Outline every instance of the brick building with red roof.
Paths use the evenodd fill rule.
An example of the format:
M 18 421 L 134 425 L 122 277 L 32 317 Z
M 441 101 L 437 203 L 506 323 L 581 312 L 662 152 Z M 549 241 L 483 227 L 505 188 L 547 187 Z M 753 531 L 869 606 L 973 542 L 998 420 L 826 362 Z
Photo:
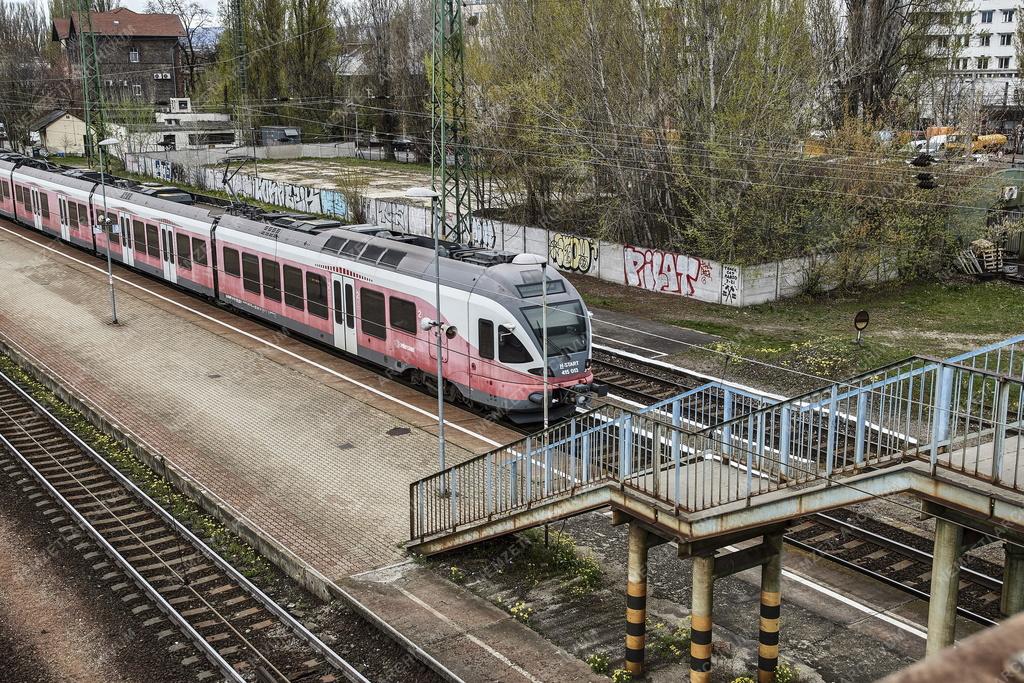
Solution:
M 69 77 L 80 81 L 82 75 L 79 36 L 91 30 L 96 37 L 104 99 L 109 103 L 120 101 L 135 101 L 160 106 L 168 104 L 171 98 L 184 96 L 181 39 L 185 37 L 185 30 L 179 17 L 172 14 L 139 14 L 124 7 L 108 12 L 90 12 L 88 23 L 83 14 L 73 13 L 71 17 L 52 19 L 52 40 L 63 46 Z M 81 97 L 80 88 L 72 88 L 72 92 L 78 91 L 77 100 Z

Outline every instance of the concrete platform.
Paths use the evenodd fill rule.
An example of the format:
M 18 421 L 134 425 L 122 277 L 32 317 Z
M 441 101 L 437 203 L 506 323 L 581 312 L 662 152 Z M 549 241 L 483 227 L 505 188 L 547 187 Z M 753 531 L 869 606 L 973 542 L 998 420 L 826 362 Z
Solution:
M 98 259 L 0 220 L 0 343 L 40 370 L 114 433 L 122 434 L 192 495 L 212 501 L 224 518 L 236 521 L 268 556 L 314 583 L 333 585 L 347 576 L 404 560 L 403 542 L 408 539 L 408 482 L 437 470 L 434 399 L 340 358 L 122 268 L 116 269 L 120 326 L 110 325 L 104 266 Z M 495 675 L 513 661 L 527 674 L 518 680 L 585 680 L 572 677 L 538 678 L 532 662 L 555 661 L 565 653 L 543 640 L 520 652 L 498 656 L 479 647 L 465 651 L 430 651 L 440 659 L 466 657 L 475 663 L 465 680 L 506 680 Z M 453 408 L 448 411 L 449 463 L 459 462 L 519 435 L 472 414 Z M 466 596 L 445 593 L 441 584 L 428 598 L 454 604 Z M 513 622 L 501 628 L 518 632 L 508 643 L 532 637 L 529 629 Z M 431 616 L 424 631 L 460 628 Z

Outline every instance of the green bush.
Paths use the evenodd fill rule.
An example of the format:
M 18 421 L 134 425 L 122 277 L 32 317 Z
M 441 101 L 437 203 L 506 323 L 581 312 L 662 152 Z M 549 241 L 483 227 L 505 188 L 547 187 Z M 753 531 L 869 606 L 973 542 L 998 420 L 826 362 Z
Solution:
M 594 673 L 601 674 L 608 674 L 610 663 L 610 656 L 606 653 L 594 653 L 586 657 L 586 662 Z
M 660 655 L 675 660 L 680 660 L 687 656 L 691 639 L 691 629 L 688 623 L 681 623 L 671 630 L 666 624 L 659 622 L 648 629 L 648 648 L 652 654 Z
M 632 674 L 624 669 L 616 669 L 612 674 L 612 679 L 613 683 L 628 683 L 633 680 Z

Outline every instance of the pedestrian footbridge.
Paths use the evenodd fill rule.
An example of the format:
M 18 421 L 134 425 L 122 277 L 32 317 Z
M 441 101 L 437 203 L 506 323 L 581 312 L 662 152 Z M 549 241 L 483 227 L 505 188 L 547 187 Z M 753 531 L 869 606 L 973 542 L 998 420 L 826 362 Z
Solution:
M 608 405 L 410 484 L 410 550 L 430 555 L 606 506 L 631 527 L 631 548 L 646 550 L 652 539 L 677 541 L 681 553 L 695 557 L 695 592 L 700 564 L 710 556 L 712 577 L 716 551 L 740 539 L 765 538 L 746 558 L 732 558 L 729 567 L 771 569 L 779 529 L 800 516 L 896 493 L 912 493 L 941 514 L 937 542 L 949 520 L 959 520 L 960 538 L 946 555 L 936 548 L 936 566 L 947 555 L 958 567 L 963 525 L 999 535 L 1010 543 L 1024 538 L 1024 463 L 1021 458 L 1021 426 L 1024 379 L 1024 335 L 946 360 L 917 356 L 783 401 L 716 381 L 636 412 Z M 637 672 L 637 639 L 633 635 L 626 662 Z M 929 642 L 930 649 L 952 641 L 952 633 Z M 707 657 L 695 656 L 693 666 L 704 667 Z M 707 680 L 697 668 L 693 680 Z

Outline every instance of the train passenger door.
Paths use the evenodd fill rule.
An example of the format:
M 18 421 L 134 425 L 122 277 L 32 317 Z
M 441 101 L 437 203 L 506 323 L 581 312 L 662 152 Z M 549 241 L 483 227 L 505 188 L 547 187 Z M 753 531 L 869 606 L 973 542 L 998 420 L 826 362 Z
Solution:
M 176 278 L 174 232 L 172 227 L 168 225 L 160 224 L 161 242 L 161 247 L 163 262 L 163 275 L 166 280 L 172 283 L 176 283 Z
M 43 230 L 40 195 L 39 191 L 33 188 L 31 191 L 31 200 L 33 221 L 34 227 L 38 230 Z
M 134 252 L 133 245 L 131 219 L 129 214 L 121 211 L 119 215 L 120 224 L 122 251 L 122 257 L 123 263 L 130 266 L 134 266 Z
M 335 336 L 335 346 L 350 353 L 357 353 L 357 336 L 355 314 L 355 288 L 353 278 L 333 273 L 334 328 Z
M 59 211 L 60 217 L 60 227 L 61 239 L 65 241 L 69 241 L 70 233 L 70 228 L 68 202 L 65 196 L 58 196 Z

